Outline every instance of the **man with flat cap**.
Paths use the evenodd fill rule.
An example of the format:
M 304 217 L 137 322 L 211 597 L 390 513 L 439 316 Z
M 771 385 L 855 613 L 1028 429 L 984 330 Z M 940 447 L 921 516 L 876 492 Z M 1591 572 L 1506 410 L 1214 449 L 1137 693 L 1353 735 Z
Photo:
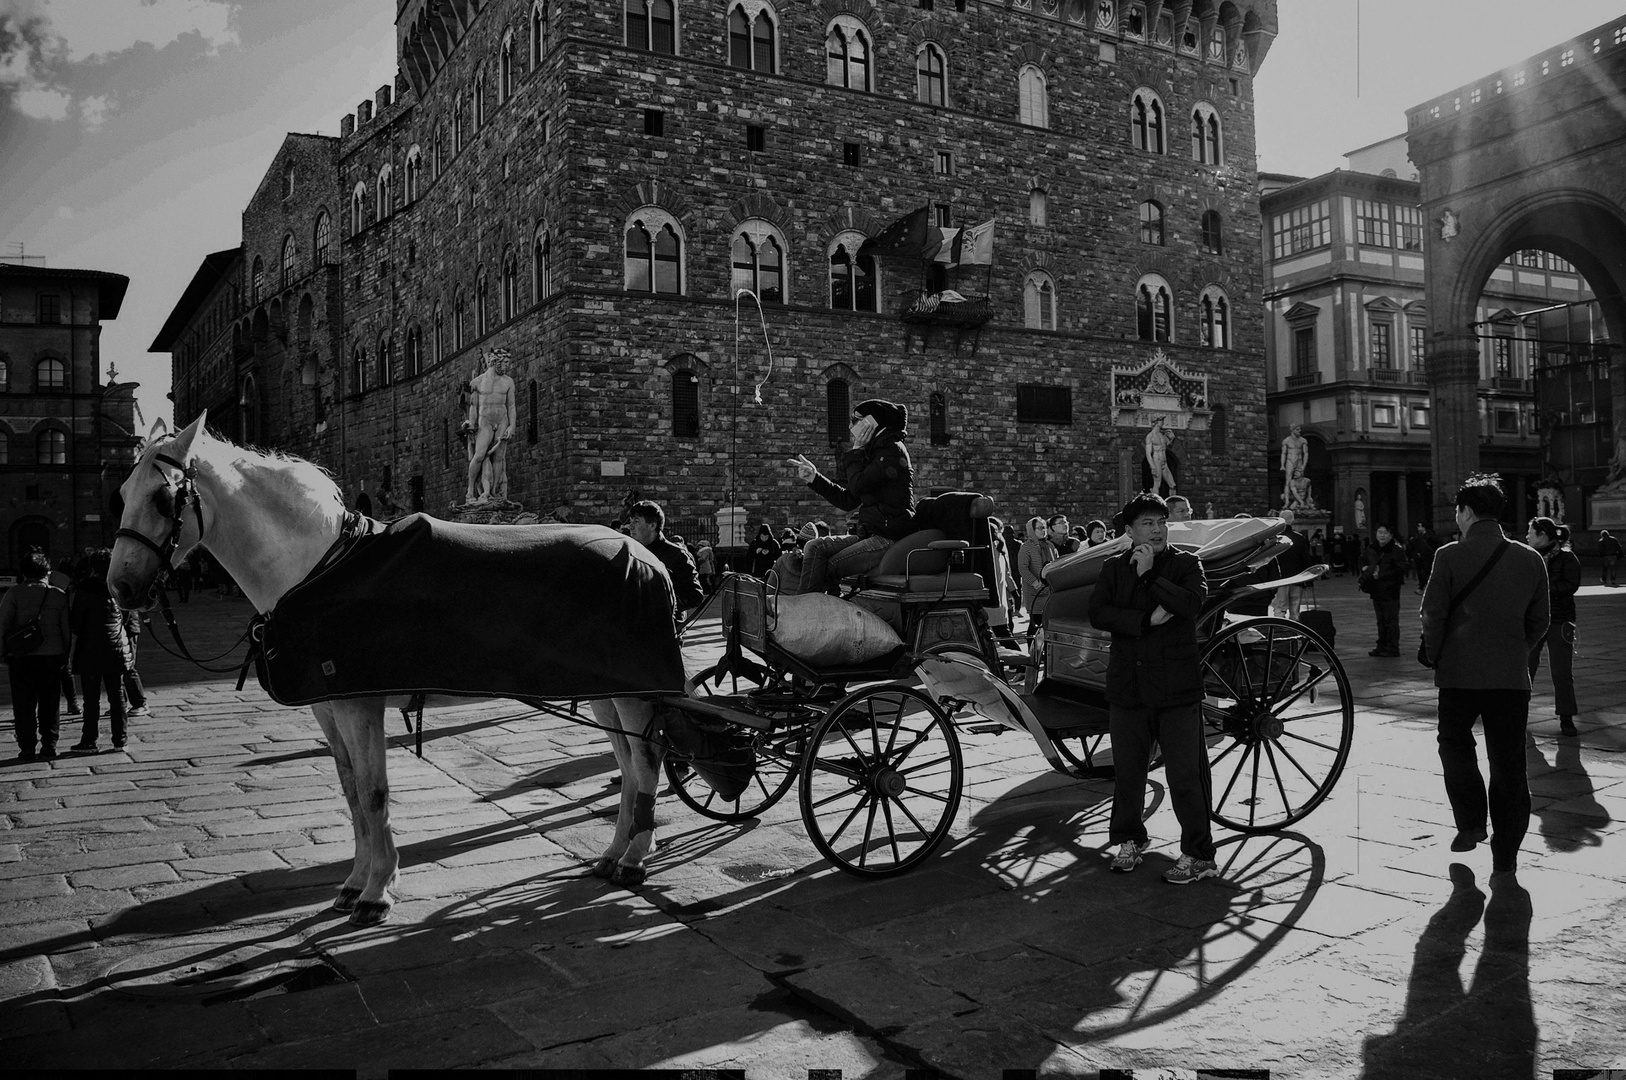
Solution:
M 870 399 L 856 405 L 850 427 L 852 447 L 843 453 L 837 466 L 843 484 L 822 475 L 811 461 L 801 454 L 788 461 L 805 483 L 834 506 L 859 514 L 855 535 L 822 537 L 805 544 L 801 591 L 818 592 L 848 576 L 868 573 L 877 567 L 890 544 L 913 531 L 912 465 L 903 441 L 908 436 L 905 406 L 880 399 Z

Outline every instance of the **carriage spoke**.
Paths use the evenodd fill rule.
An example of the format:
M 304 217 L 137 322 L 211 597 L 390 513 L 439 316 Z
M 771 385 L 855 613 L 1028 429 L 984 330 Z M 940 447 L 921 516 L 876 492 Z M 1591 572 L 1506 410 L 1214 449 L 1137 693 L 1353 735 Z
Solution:
M 1211 760 L 1210 765 L 1211 770 L 1235 750 L 1240 746 L 1245 745 L 1238 740 L 1233 740 L 1221 753 Z
M 1253 747 L 1249 747 L 1239 760 L 1231 778 L 1220 798 L 1215 805 L 1222 806 L 1227 802 L 1232 789 L 1246 764 L 1247 758 Z
M 1339 748 L 1305 736 L 1284 729 L 1281 735 L 1285 738 L 1292 738 L 1300 741 L 1334 753 L 1338 752 Z
M 923 836 L 930 836 L 930 830 L 925 827 L 906 806 L 898 796 L 890 796 L 887 801 L 891 803 L 895 803 L 903 814 L 908 817 L 910 821 Z
M 1286 723 L 1296 723 L 1321 717 L 1342 714 L 1342 708 L 1335 707 L 1306 713 L 1299 713 L 1289 716 L 1282 716 L 1281 719 Z
M 880 804 L 886 823 L 889 844 L 892 851 L 894 863 L 902 863 L 902 857 L 897 844 L 896 831 L 890 808 L 890 801 L 882 799 Z
M 1254 764 L 1251 777 L 1249 801 L 1249 823 L 1250 827 L 1255 824 L 1258 802 L 1258 786 L 1260 770 L 1260 760 L 1262 756 L 1258 744 L 1254 745 Z
M 1298 770 L 1313 787 L 1319 787 L 1318 782 L 1311 776 L 1291 753 L 1284 747 L 1278 745 L 1276 749 L 1280 751 L 1285 758 Z
M 1266 742 L 1264 746 L 1266 756 L 1270 763 L 1272 775 L 1281 797 L 1284 809 L 1290 814 L 1294 811 L 1294 804 L 1287 792 L 1282 780 L 1280 771 L 1275 759 L 1274 751 L 1270 743 Z
M 896 771 L 903 775 L 910 775 L 942 764 L 951 760 L 950 756 L 946 754 L 941 757 L 928 762 L 923 762 L 915 764 L 912 768 L 907 769 L 895 768 Z
M 947 804 L 949 800 L 947 796 L 934 792 L 928 791 L 918 788 L 908 788 L 909 792 L 916 796 L 931 799 L 942 803 Z
M 866 865 L 875 822 L 876 800 L 871 799 L 869 803 L 869 809 L 862 843 L 859 849 L 859 863 L 861 867 Z
M 824 807 L 838 800 L 852 797 L 855 791 L 863 790 L 859 785 L 853 784 L 844 789 L 828 795 L 811 803 L 811 807 L 816 810 Z
M 1294 688 L 1289 696 L 1275 703 L 1272 707 L 1273 712 L 1279 713 L 1295 702 L 1310 690 L 1316 687 L 1330 675 L 1332 668 L 1327 668 L 1318 672 L 1304 683 Z
M 866 791 L 860 798 L 858 805 L 851 811 L 838 829 L 830 836 L 830 841 L 833 845 L 840 837 L 858 814 L 870 800 Z M 848 792 L 842 794 L 852 794 Z
M 1236 655 L 1237 667 L 1247 697 L 1252 698 L 1254 693 L 1251 677 L 1248 670 L 1247 657 L 1239 637 L 1233 637 L 1229 642 Z
M 1281 678 L 1277 683 L 1272 699 L 1279 697 L 1284 691 L 1290 678 L 1296 673 L 1310 642 L 1307 637 L 1300 636 L 1298 646 Z

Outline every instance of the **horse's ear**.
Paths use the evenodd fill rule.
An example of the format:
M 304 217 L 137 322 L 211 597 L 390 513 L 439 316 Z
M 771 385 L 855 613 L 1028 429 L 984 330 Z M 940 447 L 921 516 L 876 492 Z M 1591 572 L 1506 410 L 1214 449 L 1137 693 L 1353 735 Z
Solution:
M 169 427 L 164 418 L 160 417 L 155 419 L 149 431 L 146 441 L 148 445 L 168 437 L 170 433 Z
M 195 439 L 203 429 L 206 421 L 206 410 L 200 412 L 196 419 L 179 433 L 171 447 L 171 454 L 184 463 L 188 462 Z

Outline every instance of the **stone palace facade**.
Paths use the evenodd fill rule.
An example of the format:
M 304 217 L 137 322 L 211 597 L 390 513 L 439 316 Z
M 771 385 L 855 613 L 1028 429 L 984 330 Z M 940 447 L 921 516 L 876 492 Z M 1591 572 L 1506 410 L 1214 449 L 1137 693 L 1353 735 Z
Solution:
M 632 493 L 657 499 L 691 539 L 731 500 L 774 525 L 833 514 L 782 463 L 802 451 L 827 468 L 856 402 L 882 396 L 909 407 L 918 493 L 973 487 L 994 495 L 1004 516 L 1106 514 L 1150 481 L 1142 447 L 1153 421 L 1163 418 L 1180 490 L 1221 515 L 1268 506 L 1260 242 L 1252 80 L 1277 30 L 1276 2 L 1073 0 L 399 0 L 396 80 L 344 119 L 339 139 L 290 134 L 244 216 L 242 249 L 208 256 L 220 273 L 182 298 L 154 349 L 174 354 L 176 421 L 206 409 L 222 432 L 310 457 L 335 471 L 348 495 L 441 514 L 464 495 L 466 386 L 489 348 L 511 352 L 518 421 L 507 455 L 508 497 L 542 514 L 564 505 L 574 520 L 610 520 Z M 860 252 L 864 240 L 922 207 L 938 230 L 995 222 L 992 263 L 962 266 Z

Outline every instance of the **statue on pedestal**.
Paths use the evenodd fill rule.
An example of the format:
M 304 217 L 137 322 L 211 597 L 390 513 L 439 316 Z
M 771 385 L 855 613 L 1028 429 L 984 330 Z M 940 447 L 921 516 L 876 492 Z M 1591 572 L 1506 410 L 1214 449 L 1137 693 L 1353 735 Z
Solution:
M 515 383 L 507 374 L 510 355 L 507 349 L 498 348 L 483 352 L 485 369 L 474 376 L 469 385 L 469 408 L 461 428 L 469 435 L 470 455 L 465 499 L 468 504 L 506 502 L 507 486 L 505 453 L 516 424 Z
M 1176 437 L 1164 428 L 1164 418 L 1158 415 L 1144 439 L 1145 456 L 1152 477 L 1151 490 L 1156 492 L 1162 483 L 1166 481 L 1169 495 L 1176 492 L 1176 479 L 1167 461 L 1167 449 Z
M 1282 440 L 1280 451 L 1280 466 L 1286 477 L 1282 498 L 1284 506 L 1291 509 L 1314 509 L 1313 501 L 1304 507 L 1295 501 L 1296 495 L 1301 492 L 1304 499 L 1309 499 L 1309 485 L 1304 476 L 1308 461 L 1309 449 L 1308 440 L 1303 436 L 1301 424 L 1292 424 L 1290 434 Z
M 1626 493 L 1626 418 L 1616 420 L 1615 441 L 1615 452 L 1608 464 L 1609 470 L 1604 485 L 1598 489 L 1597 494 L 1611 494 Z

